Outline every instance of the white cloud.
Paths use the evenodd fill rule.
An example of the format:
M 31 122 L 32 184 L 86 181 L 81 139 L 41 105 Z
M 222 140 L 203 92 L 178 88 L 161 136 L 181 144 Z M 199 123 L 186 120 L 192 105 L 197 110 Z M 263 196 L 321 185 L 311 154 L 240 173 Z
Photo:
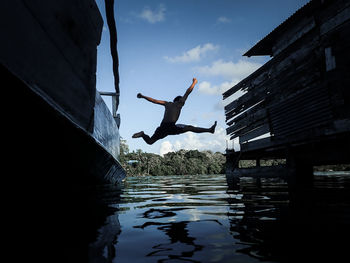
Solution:
M 169 152 L 173 152 L 174 150 L 174 148 L 170 141 L 164 141 L 161 143 L 160 150 L 160 155 L 163 156 L 165 156 L 163 155 Z
M 183 141 L 178 143 L 178 145 L 181 145 L 181 149 L 190 150 L 198 149 L 202 149 L 204 147 L 204 143 L 203 142 L 198 135 L 198 134 L 190 132 L 186 134 L 186 136 Z
M 182 145 L 180 141 L 176 141 L 173 146 L 174 150 L 176 150 L 177 151 L 181 149 L 181 145 Z
M 237 79 L 242 79 L 246 77 L 253 72 L 259 68 L 262 64 L 258 63 L 251 62 L 243 60 L 240 60 L 236 63 L 235 63 L 231 61 L 224 61 L 220 59 L 214 62 L 213 62 L 211 66 L 208 66 L 198 67 L 197 70 L 199 73 L 210 76 L 221 76 L 232 80 Z
M 211 94 L 216 94 L 216 90 L 215 90 L 211 87 L 211 83 L 206 81 L 203 81 L 198 84 L 198 90 L 199 92 L 204 94 L 208 94 L 213 95 Z
M 165 13 L 166 9 L 164 5 L 161 4 L 157 10 L 152 10 L 148 7 L 145 7 L 139 15 L 139 17 L 143 19 L 152 24 L 159 22 L 161 22 L 165 20 Z
M 203 94 L 208 95 L 215 95 L 215 96 L 219 95 L 221 96 L 224 92 L 233 87 L 240 81 L 238 80 L 233 80 L 229 82 L 228 81 L 224 82 L 219 85 L 213 85 L 209 82 L 205 81 L 199 83 L 198 87 L 198 91 Z M 233 101 L 237 99 L 246 93 L 246 91 L 239 90 L 233 94 L 228 98 L 224 100 L 219 100 L 214 106 L 214 110 L 216 111 L 220 111 L 224 109 L 224 107 Z
M 222 100 L 218 101 L 214 106 L 214 110 L 219 111 L 223 111 L 225 106 L 226 105 L 228 105 Z
M 210 51 L 214 51 L 218 49 L 219 48 L 218 46 L 211 43 L 207 43 L 203 45 L 199 45 L 189 50 L 184 52 L 182 55 L 173 57 L 164 56 L 164 57 L 168 62 L 175 63 L 185 63 L 199 61 Z
M 231 19 L 228 18 L 224 16 L 220 16 L 217 20 L 217 23 L 226 24 L 231 22 Z
M 226 91 L 231 88 L 239 82 L 240 81 L 236 79 L 229 82 L 228 81 L 224 82 L 219 85 L 211 85 L 211 83 L 206 81 L 200 82 L 198 86 L 198 91 L 201 93 L 209 95 L 220 95 Z

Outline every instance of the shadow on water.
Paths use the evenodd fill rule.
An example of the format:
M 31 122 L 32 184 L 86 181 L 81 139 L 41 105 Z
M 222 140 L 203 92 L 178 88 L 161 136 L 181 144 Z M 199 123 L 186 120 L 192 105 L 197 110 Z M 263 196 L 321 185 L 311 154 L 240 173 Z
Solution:
M 103 200 L 95 201 L 96 189 L 80 189 L 76 188 L 70 189 L 66 186 L 60 193 L 52 189 L 47 191 L 44 196 L 35 193 L 22 200 L 18 205 L 12 209 L 11 220 L 11 227 L 5 224 L 4 226 L 10 230 L 10 236 L 5 243 L 10 247 L 15 247 L 14 251 L 10 253 L 13 261 L 24 262 L 28 261 L 39 262 L 112 262 L 112 258 L 115 256 L 114 249 L 120 229 L 118 218 L 117 208 L 110 205 Z M 34 198 L 34 194 L 39 196 Z
M 51 203 L 52 208 L 43 207 L 43 212 L 38 214 L 43 216 L 40 225 L 40 232 L 37 232 L 42 238 L 38 244 L 40 247 L 41 257 L 45 256 L 48 262 L 89 262 L 98 263 L 111 262 L 115 256 L 115 247 L 121 230 L 118 218 L 118 203 L 120 200 L 120 188 L 110 185 L 96 187 L 79 189 L 75 188 L 70 192 L 67 190 L 59 196 L 59 203 Z
M 231 209 L 229 215 L 230 229 L 234 237 L 248 246 L 238 251 L 259 259 L 281 262 L 289 262 L 295 260 L 329 260 L 344 259 L 344 256 L 348 256 L 347 240 L 350 233 L 350 175 L 317 175 L 312 187 L 293 192 L 289 191 L 287 183 L 280 179 L 262 179 L 257 183 L 253 178 L 242 178 L 238 189 L 229 189 L 228 192 L 232 198 L 228 199 Z M 235 206 L 243 203 L 245 206 Z

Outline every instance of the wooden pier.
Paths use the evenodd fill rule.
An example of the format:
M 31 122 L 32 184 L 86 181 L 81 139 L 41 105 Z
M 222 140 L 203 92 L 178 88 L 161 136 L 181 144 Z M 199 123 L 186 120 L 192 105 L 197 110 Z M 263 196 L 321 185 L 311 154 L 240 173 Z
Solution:
M 245 93 L 225 107 L 226 122 L 228 126 L 227 133 L 232 140 L 238 138 L 240 146 L 240 151 L 227 150 L 227 170 L 228 178 L 236 178 L 244 175 L 257 177 L 262 176 L 282 175 L 287 177 L 292 186 L 300 186 L 312 184 L 313 178 L 313 166 L 317 165 L 350 163 L 350 65 L 349 61 L 350 53 L 350 2 L 345 0 L 311 0 L 244 54 L 244 56 L 272 56 L 270 60 L 256 71 L 223 94 L 223 99 L 229 98 L 237 92 Z M 259 167 L 260 159 L 282 159 L 287 162 L 282 166 Z M 257 166 L 250 168 L 240 169 L 238 165 L 240 160 L 256 160 Z

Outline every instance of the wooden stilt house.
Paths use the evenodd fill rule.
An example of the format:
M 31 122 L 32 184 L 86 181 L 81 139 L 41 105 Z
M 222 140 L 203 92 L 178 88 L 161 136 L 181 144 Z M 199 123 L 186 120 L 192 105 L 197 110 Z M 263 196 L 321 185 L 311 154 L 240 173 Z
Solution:
M 259 168 L 260 160 L 266 158 L 278 158 L 287 159 L 283 171 L 293 170 L 294 181 L 303 184 L 312 181 L 312 166 L 322 164 L 350 163 L 350 0 L 311 0 L 244 54 L 244 56 L 272 56 L 269 61 L 256 71 L 223 94 L 223 99 L 227 99 L 238 91 L 244 91 L 245 94 L 227 105 L 225 109 L 227 132 L 231 139 L 239 138 L 240 151 L 227 150 L 228 174 L 239 174 L 246 172 L 259 176 L 264 174 L 265 167 Z M 238 169 L 238 160 L 244 159 L 257 160 L 257 167 L 253 169 Z M 277 169 L 278 173 L 282 171 Z

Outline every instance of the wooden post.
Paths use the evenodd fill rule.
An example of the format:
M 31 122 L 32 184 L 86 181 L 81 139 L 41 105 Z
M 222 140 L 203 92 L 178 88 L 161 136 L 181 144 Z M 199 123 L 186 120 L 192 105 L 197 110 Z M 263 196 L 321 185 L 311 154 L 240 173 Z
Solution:
M 288 184 L 290 188 L 294 190 L 298 189 L 302 189 L 309 188 L 313 186 L 313 165 L 311 161 L 309 159 L 300 157 L 300 153 L 288 151 L 287 156 L 287 163 L 286 163 L 288 170 Z
M 300 189 L 304 189 L 311 188 L 313 185 L 313 166 L 311 161 L 307 159 L 297 158 L 295 160 L 295 165 L 296 187 Z
M 226 150 L 226 178 L 229 189 L 234 189 L 232 190 L 239 189 L 239 176 L 235 175 L 234 172 L 235 169 L 238 169 L 239 154 L 237 154 L 233 149 L 231 150 Z
M 262 177 L 258 176 L 256 178 L 256 183 L 258 188 L 261 188 L 262 184 L 261 183 L 261 178 Z M 260 162 L 260 158 L 257 158 L 256 161 L 256 166 L 257 168 L 260 167 L 261 163 Z

